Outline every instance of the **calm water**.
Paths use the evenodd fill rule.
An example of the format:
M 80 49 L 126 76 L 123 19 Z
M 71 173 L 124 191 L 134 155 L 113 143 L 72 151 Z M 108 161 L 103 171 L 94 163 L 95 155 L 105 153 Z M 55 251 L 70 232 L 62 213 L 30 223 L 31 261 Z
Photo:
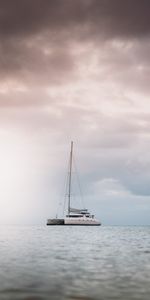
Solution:
M 51 227 L 40 227 L 36 226 L 18 227 L 14 226 L 10 227 L 0 226 L 0 300 L 10 299 L 12 300 L 59 299 L 82 300 L 88 299 L 97 300 L 114 299 L 116 300 L 139 299 L 143 300 L 150 299 L 150 227 L 67 227 L 63 226 Z

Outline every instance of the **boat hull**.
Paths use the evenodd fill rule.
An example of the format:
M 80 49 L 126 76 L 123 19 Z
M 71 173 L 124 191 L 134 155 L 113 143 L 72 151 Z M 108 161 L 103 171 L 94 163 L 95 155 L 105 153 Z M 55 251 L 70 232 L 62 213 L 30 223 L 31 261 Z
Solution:
M 80 225 L 85 226 L 99 226 L 102 224 L 97 220 L 82 220 L 78 219 L 74 220 L 70 218 L 65 218 L 64 221 L 64 225 L 78 225 L 82 226 Z
M 97 220 L 90 220 L 92 221 L 86 220 L 74 220 L 70 218 L 67 218 L 63 219 L 49 219 L 47 220 L 47 224 L 48 226 L 61 225 L 67 225 L 82 226 L 99 226 L 102 224 Z
M 64 225 L 64 219 L 48 219 L 47 221 L 47 225 Z

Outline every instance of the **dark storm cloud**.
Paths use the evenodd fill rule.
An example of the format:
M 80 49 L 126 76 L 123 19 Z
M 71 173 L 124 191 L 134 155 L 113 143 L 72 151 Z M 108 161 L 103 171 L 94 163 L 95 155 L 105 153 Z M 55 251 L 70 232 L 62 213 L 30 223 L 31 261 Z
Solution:
M 149 34 L 150 30 L 150 2 L 147 0 L 127 0 L 125 1 L 119 0 L 65 0 L 12 0 L 14 1 L 7 0 L 0 0 L 0 19 L 1 26 L 0 31 L 1 35 L 5 36 L 13 34 L 31 34 L 43 29 L 48 28 L 54 30 L 59 29 L 64 30 L 62 29 L 68 30 L 71 28 L 67 26 L 84 26 L 81 30 L 86 30 L 86 24 L 88 28 L 93 27 L 97 31 L 101 31 L 106 34 L 110 33 L 113 35 L 123 35 L 136 36 Z
M 35 74 L 36 80 L 42 80 L 42 76 L 45 82 L 49 76 L 49 81 L 59 83 L 64 80 L 69 80 L 76 72 L 74 63 L 76 59 L 72 54 L 71 47 L 74 47 L 72 43 L 76 41 L 83 43 L 89 41 L 96 43 L 102 40 L 121 38 L 137 38 L 149 36 L 150 30 L 150 2 L 147 0 L 127 0 L 125 1 L 117 0 L 45 0 L 0 0 L 0 38 L 1 42 L 0 53 L 0 68 L 2 76 L 1 79 L 8 78 L 16 75 L 24 80 L 30 81 L 31 74 Z M 44 54 L 49 49 L 51 53 Z

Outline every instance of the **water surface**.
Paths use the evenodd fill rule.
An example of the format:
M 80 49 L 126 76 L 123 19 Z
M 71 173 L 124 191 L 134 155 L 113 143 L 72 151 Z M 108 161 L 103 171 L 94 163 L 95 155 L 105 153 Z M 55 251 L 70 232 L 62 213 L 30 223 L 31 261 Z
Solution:
M 50 299 L 91 300 L 103 300 L 107 299 L 124 300 L 130 300 L 135 299 L 146 300 L 150 300 L 150 227 L 92 227 L 50 226 L 0 226 L 0 300 L 15 300 L 45 300 Z

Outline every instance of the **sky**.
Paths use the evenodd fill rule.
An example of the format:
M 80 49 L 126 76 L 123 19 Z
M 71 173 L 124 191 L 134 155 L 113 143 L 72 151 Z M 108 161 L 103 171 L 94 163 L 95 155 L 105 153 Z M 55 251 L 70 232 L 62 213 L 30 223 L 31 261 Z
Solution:
M 105 225 L 150 225 L 150 46 L 150 0 L 144 0 L 4 0 L 0 0 L 0 224 L 45 224 L 47 218 L 54 217 L 57 211 L 63 211 L 64 191 L 64 182 L 67 170 L 71 140 L 74 140 L 74 153 L 85 204 Z M 76 197 L 72 206 L 77 206 L 78 201 L 78 191 L 74 190 Z

